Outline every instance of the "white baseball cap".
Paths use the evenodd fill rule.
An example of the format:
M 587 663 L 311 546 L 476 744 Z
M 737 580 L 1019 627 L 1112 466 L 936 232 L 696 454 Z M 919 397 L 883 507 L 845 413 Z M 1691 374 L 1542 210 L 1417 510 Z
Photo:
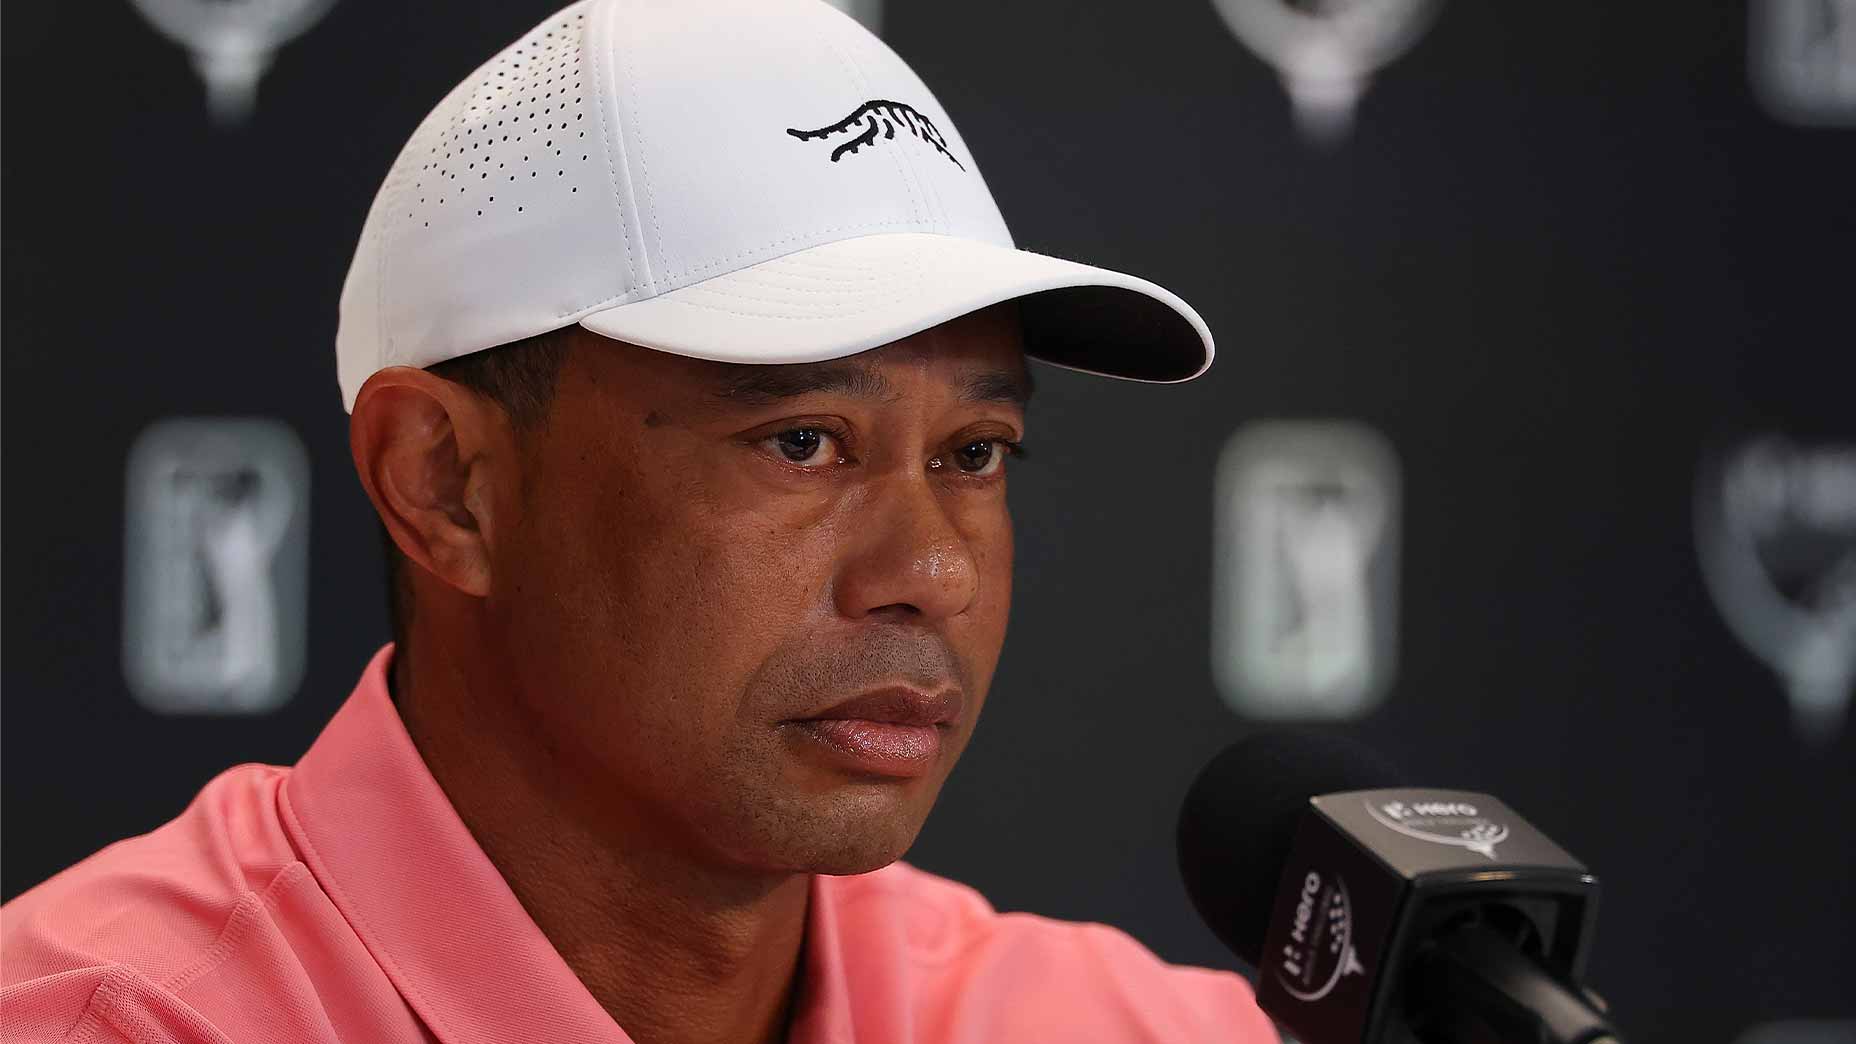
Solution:
M 1211 364 L 1213 340 L 1201 317 L 1177 296 L 1144 279 L 1016 248 L 972 154 L 937 101 L 905 63 L 857 22 L 820 0 L 584 0 L 554 15 L 466 78 L 428 115 L 396 159 L 371 207 L 342 293 L 337 343 L 339 379 L 347 409 L 370 374 L 393 364 L 422 367 L 576 323 L 600 335 L 686 356 L 743 363 L 793 363 L 834 359 L 883 345 L 994 303 L 1019 300 L 1029 354 L 1057 365 L 1127 379 L 1167 382 L 1193 378 Z

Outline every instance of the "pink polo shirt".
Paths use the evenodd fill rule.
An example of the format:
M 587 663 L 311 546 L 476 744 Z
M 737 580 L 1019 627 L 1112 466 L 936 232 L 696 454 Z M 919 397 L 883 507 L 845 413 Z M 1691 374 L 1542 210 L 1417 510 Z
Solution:
M 178 818 L 149 834 L 112 845 L 0 908 L 0 1030 L 6 1041 L 393 1044 L 408 1042 L 630 1042 L 561 959 L 470 835 L 415 750 L 386 692 L 388 647 L 375 656 L 352 695 L 294 769 L 245 764 L 214 778 Z M 801 992 L 789 1040 L 806 1044 L 973 1044 L 1028 1040 L 1272 1044 L 1278 1039 L 1243 979 L 1230 973 L 1167 965 L 1116 928 L 996 912 L 972 889 L 898 863 L 867 875 L 813 878 Z

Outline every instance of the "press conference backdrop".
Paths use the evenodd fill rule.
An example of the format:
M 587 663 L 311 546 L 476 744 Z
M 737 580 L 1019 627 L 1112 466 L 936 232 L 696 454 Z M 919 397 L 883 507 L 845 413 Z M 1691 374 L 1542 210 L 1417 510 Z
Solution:
M 1016 617 L 982 727 L 910 858 L 980 888 L 1000 907 L 1118 924 L 1173 961 L 1235 967 L 1187 906 L 1173 863 L 1172 817 L 1193 772 L 1222 745 L 1264 721 L 1310 720 L 1366 738 L 1431 783 L 1497 792 L 1601 873 L 1606 891 L 1592 975 L 1638 1042 L 1848 1040 L 1856 1003 L 1856 432 L 1856 2 L 1837 0 L 1680 4 L 1036 0 L 892 0 L 853 6 L 924 76 L 956 120 L 1023 246 L 1146 273 L 1198 304 L 1221 340 L 1218 366 L 1184 388 L 1134 387 L 1041 368 L 1028 463 L 1011 478 L 1019 538 Z M 332 356 L 338 288 L 368 202 L 397 147 L 448 86 L 550 10 L 542 0 L 8 3 L 4 22 L 4 832 L 0 885 L 9 898 L 112 840 L 153 828 L 228 764 L 295 760 L 387 634 L 376 528 L 349 466 Z

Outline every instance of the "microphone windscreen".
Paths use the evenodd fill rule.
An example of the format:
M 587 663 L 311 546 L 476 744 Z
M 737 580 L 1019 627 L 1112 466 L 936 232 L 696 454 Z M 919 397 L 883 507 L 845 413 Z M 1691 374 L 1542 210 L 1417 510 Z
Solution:
M 1258 966 L 1280 877 L 1301 818 L 1313 797 L 1331 793 L 1395 787 L 1406 783 L 1394 766 L 1366 747 L 1337 735 L 1297 730 L 1277 729 L 1256 732 L 1225 749 L 1206 766 L 1190 789 L 1182 806 L 1177 831 L 1179 866 L 1188 893 L 1201 916 L 1222 941 L 1253 967 Z

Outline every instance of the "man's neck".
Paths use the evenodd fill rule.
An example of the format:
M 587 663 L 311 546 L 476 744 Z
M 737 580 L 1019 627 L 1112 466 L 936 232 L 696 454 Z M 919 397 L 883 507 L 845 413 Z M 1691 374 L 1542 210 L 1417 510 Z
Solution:
M 589 991 L 637 1044 L 776 1044 L 783 1039 L 796 991 L 808 904 L 809 876 L 748 877 L 706 869 L 657 839 L 664 836 L 648 822 L 594 821 L 569 779 L 545 752 L 525 750 L 515 738 L 528 734 L 518 716 L 490 690 L 495 671 L 461 671 L 447 657 L 419 656 L 417 644 L 396 658 L 391 674 L 394 702 L 420 754 L 461 818 L 531 917 Z

